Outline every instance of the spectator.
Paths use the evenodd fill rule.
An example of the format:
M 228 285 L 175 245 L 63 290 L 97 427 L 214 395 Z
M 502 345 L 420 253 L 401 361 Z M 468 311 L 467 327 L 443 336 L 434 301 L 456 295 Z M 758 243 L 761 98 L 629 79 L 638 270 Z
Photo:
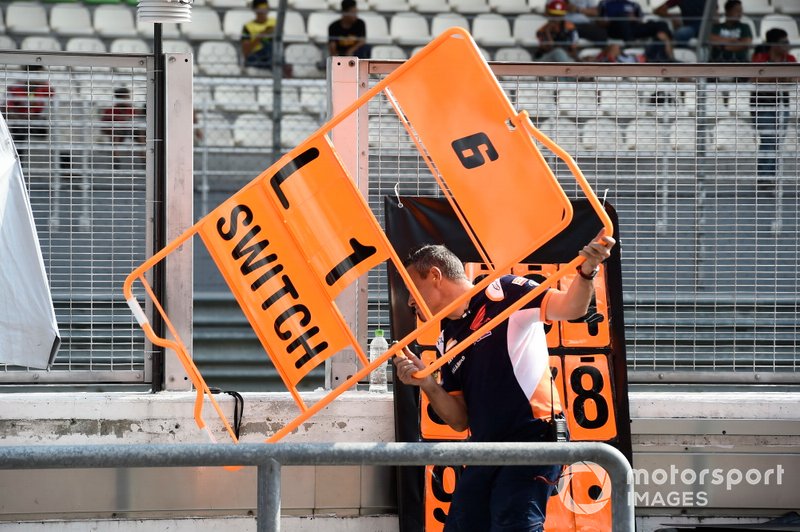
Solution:
M 709 37 L 710 47 L 710 62 L 747 62 L 749 46 L 752 42 L 752 34 L 749 26 L 741 22 L 743 11 L 741 0 L 728 0 L 725 4 L 725 22 L 714 24 Z
M 551 18 L 536 32 L 539 43 L 537 59 L 546 62 L 571 62 L 577 59 L 577 43 L 579 36 L 574 24 L 565 20 L 567 12 L 567 2 L 563 0 L 550 0 L 546 6 L 546 13 Z
M 596 18 L 598 17 L 597 0 L 572 0 L 567 3 L 567 13 L 564 19 L 574 24 L 578 32 L 580 38 L 595 42 L 605 42 L 608 38 L 605 28 L 596 23 Z
M 272 38 L 275 30 L 276 22 L 275 18 L 269 16 L 269 5 L 267 0 L 253 0 L 252 7 L 256 17 L 244 25 L 242 29 L 241 44 L 245 66 L 266 69 L 270 69 L 272 65 Z
M 706 0 L 667 0 L 653 11 L 655 15 L 666 18 L 669 17 L 669 10 L 674 7 L 678 7 L 680 11 L 680 17 L 673 18 L 673 27 L 677 28 L 674 33 L 673 37 L 674 41 L 685 45 L 689 40 L 698 36 L 700 27 L 702 23 L 705 8 Z
M 26 143 L 30 141 L 46 141 L 49 132 L 48 121 L 48 113 L 51 99 L 55 96 L 54 91 L 42 73 L 45 69 L 40 65 L 27 65 L 28 75 L 26 79 L 8 87 L 4 113 L 8 122 L 9 130 L 15 142 L 20 143 Z M 19 152 L 24 151 L 18 147 Z
M 639 5 L 631 0 L 601 0 L 598 7 L 599 15 L 605 19 L 609 38 L 618 39 L 628 43 L 645 39 L 654 39 L 658 42 L 647 44 L 645 51 L 646 60 L 652 62 L 674 62 L 674 57 L 672 52 L 671 33 L 669 27 L 666 22 L 658 20 L 641 21 L 642 11 Z
M 751 113 L 754 119 L 759 138 L 757 172 L 760 186 L 772 187 L 777 173 L 778 146 L 786 128 L 789 116 L 788 105 L 788 90 L 778 90 L 778 82 L 788 83 L 796 80 L 773 78 L 755 78 L 756 88 L 751 95 Z M 753 63 L 781 63 L 789 62 L 796 63 L 797 59 L 789 53 L 789 43 L 787 31 L 779 28 L 772 28 L 765 34 L 765 45 L 756 50 L 752 58 Z
M 124 87 L 119 87 L 114 90 L 114 104 L 110 107 L 103 109 L 101 120 L 110 124 L 102 129 L 103 134 L 107 135 L 113 144 L 118 144 L 133 140 L 139 143 L 143 143 L 145 139 L 145 130 L 141 127 L 145 119 L 145 109 L 132 105 L 130 88 Z M 140 123 L 136 124 L 138 118 Z
M 356 0 L 341 0 L 341 18 L 330 24 L 328 30 L 329 41 L 328 46 L 330 56 L 355 56 L 362 59 L 368 59 L 371 53 L 370 46 L 366 44 L 366 26 L 363 20 L 357 17 Z
M 635 63 L 644 62 L 644 57 L 642 56 L 632 55 L 624 53 L 620 44 L 616 43 L 609 43 L 604 48 L 596 57 L 594 60 L 597 62 L 618 63 Z

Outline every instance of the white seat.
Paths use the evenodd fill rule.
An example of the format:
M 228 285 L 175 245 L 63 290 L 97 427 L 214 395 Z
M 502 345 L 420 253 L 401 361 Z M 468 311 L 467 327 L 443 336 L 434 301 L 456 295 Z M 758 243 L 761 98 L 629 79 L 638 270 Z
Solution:
M 224 8 L 228 9 L 245 8 L 249 8 L 252 2 L 247 0 L 208 0 L 208 5 L 215 8 Z
M 329 7 L 327 0 L 292 0 L 291 5 L 293 9 L 308 11 L 312 11 L 327 10 Z
M 281 91 L 281 110 L 286 113 L 297 113 L 301 112 L 300 95 L 298 87 L 288 85 L 284 84 Z M 257 98 L 259 106 L 268 113 L 272 112 L 273 108 L 274 96 L 272 85 L 262 84 L 258 88 L 258 93 Z
M 73 37 L 67 41 L 65 48 L 66 52 L 95 53 L 106 53 L 107 49 L 106 46 L 102 40 L 96 37 Z
M 320 124 L 312 117 L 306 114 L 287 114 L 283 116 L 281 124 L 281 146 L 286 149 L 290 149 L 296 147 L 318 129 Z
M 516 108 L 527 111 L 532 118 L 554 117 L 557 113 L 557 109 L 554 92 L 550 89 L 544 88 L 538 85 L 526 85 L 519 86 L 516 93 Z
M 696 123 L 694 119 L 688 118 L 680 118 L 674 122 L 673 126 L 670 131 L 670 146 L 673 151 L 684 154 L 687 156 L 693 156 L 696 152 L 697 145 L 696 138 Z
M 602 52 L 602 48 L 596 47 L 584 47 L 579 50 L 578 55 L 578 59 L 581 61 L 587 61 L 591 62 Z
M 708 99 L 708 103 L 711 107 L 710 111 L 712 112 L 713 116 L 722 117 L 734 117 L 738 116 L 744 118 L 749 117 L 750 113 L 750 90 L 738 89 L 732 90 L 717 90 L 713 92 L 713 97 Z
M 59 4 L 52 6 L 50 13 L 50 26 L 55 33 L 64 36 L 86 36 L 94 34 L 94 28 L 92 27 L 91 18 L 89 10 L 80 4 Z
M 545 17 L 534 14 L 524 14 L 516 17 L 513 24 L 513 36 L 518 44 L 522 46 L 529 47 L 538 46 L 537 31 L 548 21 Z
M 234 142 L 237 146 L 266 148 L 272 145 L 273 125 L 272 119 L 263 113 L 243 113 L 236 118 L 233 124 L 233 130 Z
M 303 43 L 308 42 L 309 36 L 306 30 L 305 22 L 303 16 L 298 11 L 287 11 L 285 15 L 284 26 L 284 43 Z
M 0 50 L 16 50 L 17 46 L 16 42 L 10 37 L 6 35 L 0 35 Z
M 558 89 L 557 96 L 557 106 L 560 113 L 567 116 L 596 116 L 600 113 L 598 98 L 598 93 L 592 88 L 586 88 L 579 86 L 577 88 L 569 87 L 563 87 Z
M 327 115 L 327 94 L 326 87 L 322 85 L 308 85 L 300 88 L 300 104 L 302 111 L 320 118 L 320 122 L 324 122 Z
M 162 37 L 165 39 L 176 39 L 180 37 L 179 25 L 175 23 L 162 23 Z M 147 38 L 154 38 L 154 23 L 150 22 L 143 22 L 137 19 L 136 27 L 140 36 Z
M 236 76 L 241 75 L 241 68 L 239 64 L 239 56 L 236 47 L 231 43 L 227 41 L 207 41 L 201 43 L 198 48 L 197 55 L 197 62 L 199 69 L 203 74 L 210 75 Z
M 94 28 L 97 34 L 104 37 L 114 38 L 125 37 L 135 37 L 139 34 L 136 29 L 133 16 L 132 11 L 129 7 L 121 5 L 100 5 L 95 8 L 93 15 L 93 20 Z
M 134 54 L 150 54 L 151 52 L 150 46 L 143 39 L 133 38 L 119 38 L 112 41 L 109 48 L 109 53 Z
M 328 28 L 331 23 L 340 18 L 340 14 L 330 11 L 323 11 L 321 12 L 313 12 L 309 14 L 307 22 L 307 31 L 310 38 L 313 42 L 320 43 L 328 43 Z
M 511 34 L 511 28 L 508 19 L 501 14 L 478 14 L 473 21 L 472 28 L 472 34 L 474 39 L 481 45 L 489 47 L 494 47 L 513 46 L 516 41 Z
M 800 42 L 800 32 L 797 23 L 793 17 L 783 14 L 768 14 L 761 18 L 760 25 L 760 29 L 759 36 L 763 41 L 766 37 L 766 33 L 771 29 L 776 28 L 780 28 L 786 31 L 788 38 L 791 43 L 795 43 Z
M 206 111 L 216 109 L 216 106 L 213 98 L 212 85 L 193 83 L 193 107 L 197 110 Z
M 750 29 L 753 41 L 753 44 L 757 44 L 761 42 L 761 38 L 759 36 L 755 22 L 749 16 L 743 16 L 740 18 L 740 22 L 747 25 Z
M 427 13 L 431 14 L 438 13 L 442 13 L 450 11 L 450 6 L 446 0 L 409 0 L 410 7 L 414 10 L 421 13 Z
M 4 32 L 6 31 L 6 27 L 2 9 L 0 9 L 0 32 Z
M 165 39 L 162 44 L 162 48 L 165 53 L 194 53 L 193 46 L 188 41 L 177 39 Z
M 398 46 L 394 45 L 377 45 L 371 48 L 371 59 L 373 59 L 406 60 L 407 56 L 404 50 Z
M 20 50 L 43 51 L 61 51 L 62 47 L 59 41 L 54 37 L 39 35 L 25 37 L 20 44 Z
M 392 16 L 390 26 L 390 32 L 391 36 L 396 43 L 403 46 L 415 46 L 427 44 L 431 40 L 431 36 L 426 18 L 417 13 L 409 12 L 404 13 L 397 13 Z
M 460 27 L 470 31 L 469 23 L 466 17 L 457 13 L 441 13 L 434 15 L 431 25 L 431 33 L 434 38 L 446 30 L 452 27 Z
M 387 21 L 382 14 L 374 12 L 362 12 L 358 15 L 364 22 L 366 26 L 366 38 L 368 43 L 373 44 L 391 44 L 392 42 Z
M 236 41 L 241 41 L 243 26 L 254 18 L 253 12 L 249 9 L 228 9 L 224 15 L 222 28 L 226 38 Z
M 529 0 L 528 3 L 531 12 L 539 14 L 544 14 L 545 12 L 547 0 Z
M 625 146 L 630 150 L 641 152 L 654 152 L 666 150 L 669 144 L 669 137 L 663 138 L 668 134 L 662 130 L 658 122 L 652 118 L 638 118 L 630 122 L 627 126 L 624 131 Z
M 563 149 L 573 155 L 577 150 L 579 143 L 579 131 L 577 126 L 573 120 L 562 118 L 560 119 L 550 119 L 542 121 L 539 128 L 542 132 L 559 145 Z
M 531 10 L 528 5 L 527 0 L 489 0 L 489 5 L 494 12 L 507 15 L 517 15 L 530 12 Z
M 640 112 L 639 91 L 635 86 L 625 85 L 621 85 L 613 88 L 601 89 L 599 95 L 600 100 L 599 104 L 599 108 L 605 116 L 620 118 L 636 118 Z
M 495 53 L 494 61 L 521 62 L 528 62 L 532 61 L 532 56 L 526 49 L 515 46 L 510 47 L 503 47 L 498 49 Z
M 411 7 L 408 0 L 369 0 L 370 8 L 375 11 L 382 12 L 395 12 L 400 13 L 409 11 Z
M 606 118 L 598 118 L 596 119 L 590 119 L 580 126 L 580 143 L 581 149 L 591 152 L 613 152 L 617 150 L 623 145 L 622 136 L 620 132 L 616 121 Z
M 210 112 L 198 113 L 198 120 L 196 126 L 202 133 L 202 143 L 207 146 L 230 147 L 234 146 L 233 130 L 229 122 L 222 113 Z
M 684 48 L 673 48 L 673 55 L 676 60 L 680 62 L 687 63 L 697 63 L 698 59 L 695 51 L 690 49 Z
M 800 15 L 800 2 L 797 2 L 797 0 L 772 0 L 772 4 L 776 11 L 783 14 L 792 15 Z
M 214 87 L 214 91 L 213 96 L 216 107 L 225 111 L 244 112 L 252 112 L 258 109 L 255 86 L 251 85 L 233 84 L 221 84 Z
M 8 32 L 22 34 L 47 34 L 51 31 L 48 25 L 46 12 L 44 6 L 37 2 L 26 2 L 11 2 L 7 4 L 6 13 L 6 28 Z
M 742 0 L 742 4 L 743 12 L 752 15 L 762 15 L 774 13 L 775 9 L 770 0 Z M 722 2 L 723 6 L 724 2 Z
M 225 38 L 222 28 L 219 16 L 213 8 L 192 8 L 192 23 L 181 23 L 180 28 L 183 35 L 190 40 L 221 40 Z
M 449 0 L 450 7 L 452 11 L 459 13 L 470 15 L 485 13 L 489 13 L 491 10 L 487 0 Z
M 285 63 L 291 65 L 293 77 L 304 78 L 319 78 L 324 77 L 324 72 L 319 67 L 323 60 L 323 55 L 319 47 L 313 44 L 292 43 L 286 46 L 284 53 Z
M 742 119 L 734 118 L 725 118 L 719 120 L 714 128 L 712 134 L 712 148 L 718 152 L 731 152 L 739 154 L 743 152 L 755 152 L 757 149 L 757 134 L 755 129 L 749 122 Z

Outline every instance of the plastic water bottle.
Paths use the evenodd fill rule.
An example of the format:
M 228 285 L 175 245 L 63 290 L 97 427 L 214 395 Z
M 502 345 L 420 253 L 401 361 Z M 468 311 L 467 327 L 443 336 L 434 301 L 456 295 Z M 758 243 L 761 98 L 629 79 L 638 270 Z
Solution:
M 372 362 L 381 356 L 388 350 L 389 346 L 382 329 L 376 329 L 374 338 L 370 341 L 369 348 L 369 360 Z M 387 392 L 387 370 L 385 363 L 370 373 L 369 382 L 369 392 Z

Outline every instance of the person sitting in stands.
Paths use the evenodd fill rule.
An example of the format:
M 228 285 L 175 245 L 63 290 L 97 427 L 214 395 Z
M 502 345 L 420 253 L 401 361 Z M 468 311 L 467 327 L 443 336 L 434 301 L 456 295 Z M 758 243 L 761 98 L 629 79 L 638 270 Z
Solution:
M 270 69 L 272 65 L 272 41 L 276 24 L 275 18 L 269 16 L 269 5 L 267 0 L 253 0 L 252 8 L 255 13 L 255 18 L 244 25 L 242 29 L 241 44 L 245 66 L 266 69 Z
M 353 56 L 363 59 L 369 59 L 371 50 L 370 46 L 366 44 L 366 26 L 364 21 L 357 16 L 356 0 L 341 0 L 341 18 L 330 24 L 328 30 L 329 40 L 328 44 L 330 56 Z
M 644 62 L 645 60 L 643 56 L 633 55 L 624 53 L 620 44 L 618 43 L 608 43 L 593 61 L 599 62 L 614 63 L 635 63 Z
M 597 0 L 570 0 L 567 4 L 567 12 L 565 20 L 574 24 L 578 32 L 580 38 L 595 42 L 605 42 L 608 38 L 607 33 L 605 28 L 596 23 L 596 19 L 598 15 Z
M 15 142 L 22 144 L 32 141 L 46 141 L 49 132 L 47 116 L 51 100 L 55 94 L 53 89 L 45 78 L 44 68 L 40 65 L 27 65 L 28 78 L 8 86 L 5 105 L 3 110 L 8 123 L 9 130 Z M 18 152 L 24 152 L 25 148 L 18 146 Z
M 576 60 L 577 54 L 576 48 L 579 36 L 575 25 L 564 18 L 567 13 L 567 3 L 563 0 L 550 0 L 546 6 L 546 13 L 551 18 L 537 32 L 537 37 L 539 41 L 538 60 L 546 62 L 571 62 Z
M 673 18 L 673 27 L 677 28 L 673 34 L 674 41 L 685 45 L 689 40 L 698 36 L 704 13 L 706 0 L 668 0 L 652 11 L 655 15 L 666 18 L 669 17 L 668 11 L 674 7 L 678 7 L 680 11 L 680 17 Z
M 749 49 L 753 36 L 749 26 L 741 22 L 743 11 L 741 0 L 728 0 L 725 4 L 725 21 L 714 25 L 711 30 L 709 41 L 711 46 L 709 62 L 747 62 Z
M 609 37 L 629 43 L 651 38 L 656 40 L 645 47 L 645 55 L 648 62 L 673 62 L 674 58 L 672 50 L 671 35 L 670 29 L 666 22 L 659 20 L 642 21 L 642 9 L 637 3 L 630 0 L 601 0 L 598 8 L 600 16 L 605 18 Z

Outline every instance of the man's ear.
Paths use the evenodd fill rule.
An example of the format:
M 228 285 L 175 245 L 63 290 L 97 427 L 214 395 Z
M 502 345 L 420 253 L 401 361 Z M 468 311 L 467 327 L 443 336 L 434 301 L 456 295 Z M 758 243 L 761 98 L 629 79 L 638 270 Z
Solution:
M 442 272 L 438 267 L 434 266 L 432 266 L 429 272 L 429 274 L 432 278 L 433 281 L 438 282 L 442 280 L 443 276 Z

